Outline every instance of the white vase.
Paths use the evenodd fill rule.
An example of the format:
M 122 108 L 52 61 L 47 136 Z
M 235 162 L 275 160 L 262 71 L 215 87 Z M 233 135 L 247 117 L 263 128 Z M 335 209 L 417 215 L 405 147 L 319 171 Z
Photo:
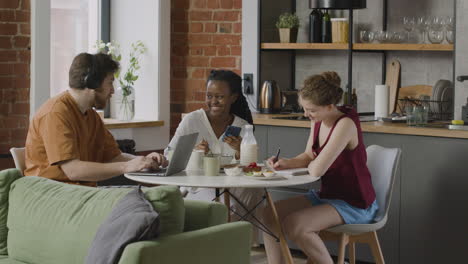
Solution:
M 124 88 L 120 87 L 117 89 L 116 94 L 116 105 L 117 119 L 123 121 L 128 121 L 133 119 L 135 111 L 135 92 L 133 86 L 129 86 Z

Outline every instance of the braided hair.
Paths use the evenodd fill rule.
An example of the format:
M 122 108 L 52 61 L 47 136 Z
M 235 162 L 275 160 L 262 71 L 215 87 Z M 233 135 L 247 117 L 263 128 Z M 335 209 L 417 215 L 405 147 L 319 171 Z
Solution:
M 226 70 L 212 70 L 208 76 L 207 83 L 210 81 L 223 81 L 229 84 L 231 94 L 237 94 L 238 96 L 237 100 L 232 104 L 230 109 L 230 113 L 235 115 L 247 121 L 248 123 L 253 124 L 253 118 L 246 99 L 242 92 L 242 79 L 239 75 L 232 71 Z

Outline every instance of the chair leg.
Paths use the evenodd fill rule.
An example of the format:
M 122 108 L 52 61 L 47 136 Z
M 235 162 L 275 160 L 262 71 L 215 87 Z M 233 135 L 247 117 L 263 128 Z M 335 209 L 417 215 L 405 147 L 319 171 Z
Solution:
M 376 262 L 376 264 L 385 264 L 385 263 L 377 235 L 378 234 L 374 231 L 369 233 L 370 238 L 369 245 L 371 249 L 373 255 Z
M 355 264 L 355 244 L 354 242 L 350 242 L 348 245 L 349 249 L 348 247 L 349 253 L 349 258 L 350 264 Z
M 344 264 L 345 250 L 347 244 L 349 240 L 347 239 L 349 238 L 347 234 L 343 233 L 340 235 L 339 244 L 338 255 L 338 259 L 337 264 Z

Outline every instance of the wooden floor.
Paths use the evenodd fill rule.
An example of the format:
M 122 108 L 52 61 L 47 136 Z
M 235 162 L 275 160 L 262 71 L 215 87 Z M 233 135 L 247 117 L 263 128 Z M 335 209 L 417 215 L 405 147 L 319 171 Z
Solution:
M 268 264 L 267 259 L 264 248 L 262 247 L 254 247 L 256 248 L 252 248 L 251 255 L 251 264 Z M 306 264 L 306 258 L 302 253 L 293 251 L 292 254 L 293 254 L 294 264 Z
M 251 253 L 251 264 L 268 264 L 268 263 L 264 248 L 263 246 L 259 246 L 261 247 L 256 247 L 252 248 Z M 292 250 L 291 252 L 293 256 L 294 262 L 294 264 L 306 264 L 307 260 L 306 261 L 306 256 L 300 251 L 296 250 Z M 356 261 L 356 264 L 375 264 L 366 262 Z M 333 256 L 332 256 L 335 262 L 337 257 Z

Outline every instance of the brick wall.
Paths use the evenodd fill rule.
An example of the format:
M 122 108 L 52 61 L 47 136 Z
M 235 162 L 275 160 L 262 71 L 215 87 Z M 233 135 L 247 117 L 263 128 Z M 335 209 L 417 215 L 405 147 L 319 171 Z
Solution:
M 171 136 L 175 131 L 181 119 L 181 113 L 186 113 L 204 107 L 205 89 L 206 79 L 211 69 L 230 69 L 240 74 L 241 70 L 241 14 L 242 0 L 172 0 L 171 7 Z
M 9 148 L 13 146 L 23 146 L 25 142 L 29 117 L 30 60 L 30 0 L 0 0 L 0 155 L 0 169 L 7 167 L 11 167 L 11 160 L 3 158 L 9 153 Z

